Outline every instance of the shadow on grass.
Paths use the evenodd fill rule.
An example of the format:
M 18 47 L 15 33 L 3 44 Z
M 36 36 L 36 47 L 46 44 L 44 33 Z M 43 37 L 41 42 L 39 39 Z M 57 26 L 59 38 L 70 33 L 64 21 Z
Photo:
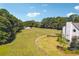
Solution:
M 47 37 L 60 37 L 57 35 L 47 35 Z
M 65 50 L 62 46 L 57 45 L 56 48 L 62 51 L 66 51 Z

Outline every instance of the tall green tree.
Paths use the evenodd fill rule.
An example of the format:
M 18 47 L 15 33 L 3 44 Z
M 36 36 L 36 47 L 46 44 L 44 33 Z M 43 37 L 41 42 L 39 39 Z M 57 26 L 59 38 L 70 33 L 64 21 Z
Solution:
M 44 18 L 41 23 L 41 27 L 45 28 L 49 28 L 58 29 L 62 29 L 62 26 L 64 26 L 66 22 L 66 17 L 46 17 L 48 18 Z
M 21 29 L 22 29 L 22 23 L 21 25 L 22 21 L 21 21 L 17 18 L 11 14 L 5 9 L 0 9 L 0 44 L 11 42 L 15 37 L 16 33 Z

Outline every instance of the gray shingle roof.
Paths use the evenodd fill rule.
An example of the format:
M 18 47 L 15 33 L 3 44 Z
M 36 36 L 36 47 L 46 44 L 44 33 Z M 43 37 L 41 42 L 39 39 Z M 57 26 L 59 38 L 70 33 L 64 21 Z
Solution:
M 73 24 L 79 31 L 79 23 L 73 23 Z

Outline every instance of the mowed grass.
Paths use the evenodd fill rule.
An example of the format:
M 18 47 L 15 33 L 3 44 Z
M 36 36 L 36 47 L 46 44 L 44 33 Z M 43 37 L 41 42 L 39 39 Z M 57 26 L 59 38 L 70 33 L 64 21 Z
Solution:
M 58 44 L 55 40 L 58 38 L 52 38 L 54 39 L 50 38 L 44 38 L 44 39 L 40 41 L 41 43 L 40 44 L 43 48 L 44 46 L 43 50 L 39 49 L 38 46 L 40 45 L 36 46 L 35 41 L 36 39 L 43 35 L 54 34 L 60 33 L 60 31 L 52 29 L 48 29 L 38 28 L 33 28 L 29 30 L 23 30 L 19 33 L 17 33 L 16 38 L 13 42 L 5 45 L 1 45 L 0 48 L 0 55 L 3 56 L 39 56 L 52 55 L 63 55 L 61 54 L 60 53 L 56 48 L 56 44 Z M 51 44 L 53 45 L 50 45 Z
M 63 52 L 58 49 L 57 50 L 57 45 L 59 45 L 59 43 L 57 41 L 57 37 L 50 37 L 44 36 L 46 37 L 43 37 L 38 40 L 38 44 L 39 48 L 40 48 L 49 56 L 61 56 L 65 55 Z

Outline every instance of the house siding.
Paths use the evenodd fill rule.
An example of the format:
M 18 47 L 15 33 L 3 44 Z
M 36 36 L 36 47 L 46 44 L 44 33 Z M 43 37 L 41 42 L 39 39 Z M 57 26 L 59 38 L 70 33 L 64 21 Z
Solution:
M 75 36 L 79 36 L 79 30 L 74 26 L 72 22 L 68 22 L 67 21 L 66 26 L 63 27 L 63 34 L 62 35 L 71 42 L 72 41 L 72 37 Z M 73 31 L 75 28 L 76 31 L 75 32 Z
M 72 35 L 72 30 L 71 30 L 73 26 L 72 27 L 72 22 L 67 22 L 66 25 L 66 39 L 68 39 L 71 43 Z

